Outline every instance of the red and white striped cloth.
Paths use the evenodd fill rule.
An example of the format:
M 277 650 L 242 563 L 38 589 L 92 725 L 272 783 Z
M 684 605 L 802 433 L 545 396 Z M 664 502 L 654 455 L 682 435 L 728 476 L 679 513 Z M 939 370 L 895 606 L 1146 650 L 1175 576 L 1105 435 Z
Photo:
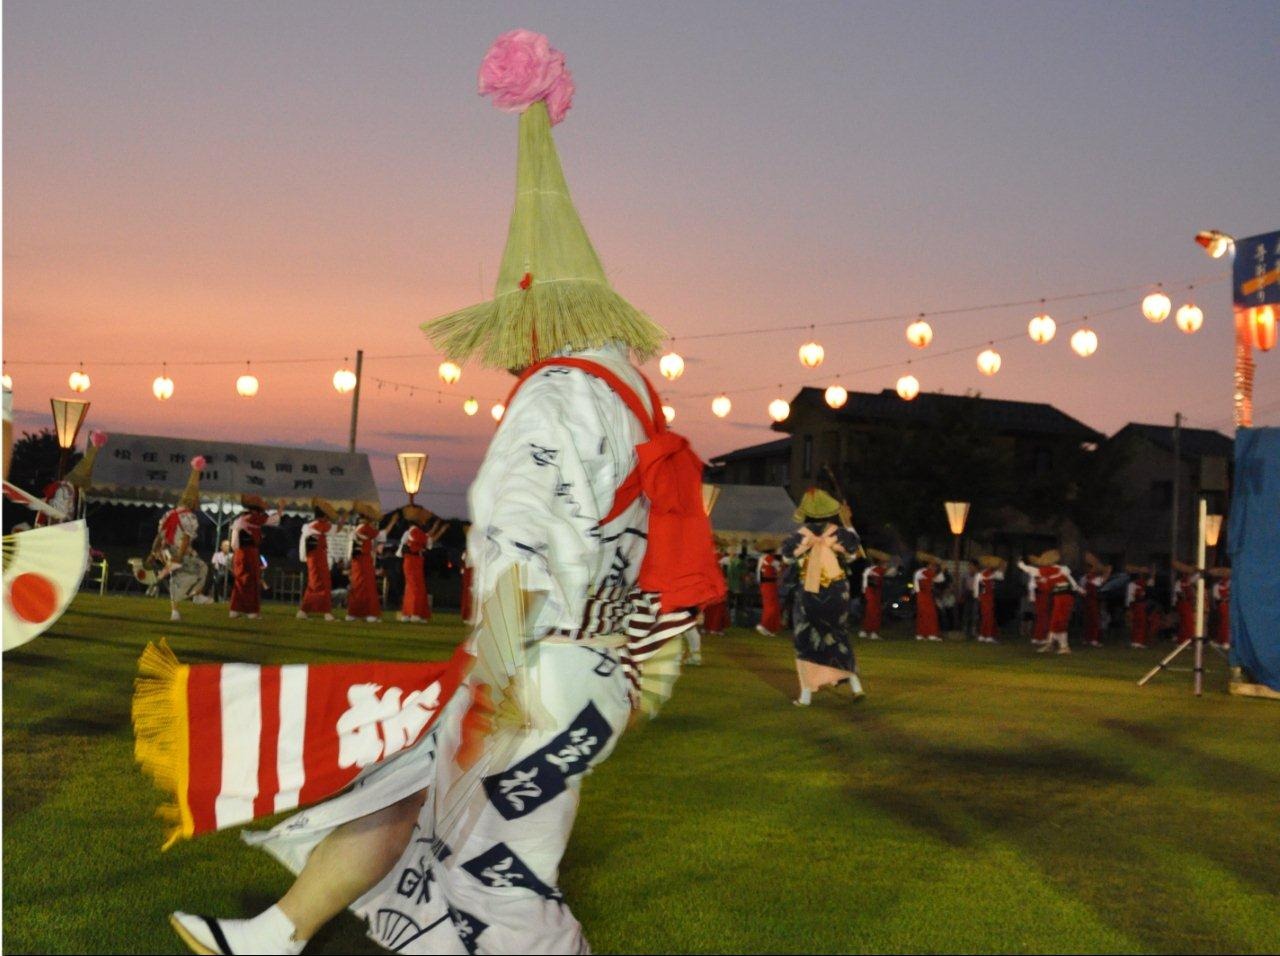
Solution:
M 347 787 L 364 769 L 415 745 L 431 728 L 463 680 L 474 658 L 460 647 L 450 661 L 427 663 L 377 663 L 265 666 L 247 664 L 181 665 L 164 644 L 149 646 L 141 661 L 133 708 L 138 761 L 177 802 L 168 812 L 176 826 L 171 839 L 228 828 L 324 799 Z

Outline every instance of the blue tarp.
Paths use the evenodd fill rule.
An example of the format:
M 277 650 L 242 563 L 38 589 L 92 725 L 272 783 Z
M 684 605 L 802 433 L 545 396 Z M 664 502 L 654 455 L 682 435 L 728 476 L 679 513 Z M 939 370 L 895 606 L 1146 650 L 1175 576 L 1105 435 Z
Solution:
M 1235 484 L 1229 526 L 1229 546 L 1232 559 L 1232 576 L 1230 597 L 1231 663 L 1244 668 L 1253 681 L 1280 691 L 1280 575 L 1276 574 L 1280 563 L 1280 428 L 1238 429 L 1235 444 Z

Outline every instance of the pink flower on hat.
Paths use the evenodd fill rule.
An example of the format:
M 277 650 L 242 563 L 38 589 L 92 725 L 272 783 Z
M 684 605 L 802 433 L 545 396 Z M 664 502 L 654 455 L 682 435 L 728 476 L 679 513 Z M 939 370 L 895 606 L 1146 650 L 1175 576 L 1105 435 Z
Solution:
M 90 432 L 89 439 L 92 445 L 97 448 L 103 447 L 108 439 L 107 433 L 99 430 L 94 430 Z
M 193 469 L 202 471 L 205 468 L 207 461 L 204 456 L 198 455 L 192 459 L 190 464 Z
M 483 96 L 491 96 L 496 107 L 508 112 L 522 112 L 535 102 L 547 98 L 553 124 L 562 119 L 570 104 L 574 90 L 573 83 L 566 70 L 564 54 L 552 47 L 545 35 L 524 29 L 516 29 L 503 34 L 496 39 L 482 60 L 478 76 L 478 92 Z

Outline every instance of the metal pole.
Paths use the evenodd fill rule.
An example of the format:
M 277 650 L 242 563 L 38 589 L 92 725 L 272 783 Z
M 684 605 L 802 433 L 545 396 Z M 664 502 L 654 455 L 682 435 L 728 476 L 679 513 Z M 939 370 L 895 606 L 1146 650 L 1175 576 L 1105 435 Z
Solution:
M 1196 585 L 1195 611 L 1196 615 L 1195 640 L 1194 689 L 1197 696 L 1201 696 L 1203 677 L 1204 616 L 1205 582 L 1203 573 L 1206 563 L 1206 530 L 1207 500 L 1201 495 L 1198 505 L 1197 567 L 1200 571 Z
M 1175 421 L 1173 433 L 1173 452 L 1174 460 L 1173 469 L 1171 523 L 1170 579 L 1171 587 L 1176 573 L 1173 562 L 1177 560 L 1179 551 L 1178 544 L 1181 456 L 1180 452 L 1182 415 L 1178 411 L 1175 415 Z
M 349 438 L 349 452 L 355 453 L 356 447 L 359 402 L 362 379 L 362 370 L 363 350 L 357 350 L 355 369 L 356 382 L 352 394 L 352 402 Z

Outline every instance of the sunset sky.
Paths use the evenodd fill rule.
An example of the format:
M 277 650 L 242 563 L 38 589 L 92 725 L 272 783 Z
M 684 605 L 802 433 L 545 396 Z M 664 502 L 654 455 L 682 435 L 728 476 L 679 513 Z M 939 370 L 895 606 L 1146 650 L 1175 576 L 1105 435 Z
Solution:
M 386 505 L 401 502 L 394 452 L 430 452 L 424 503 L 457 515 L 494 423 L 460 410 L 469 394 L 487 407 L 510 387 L 506 375 L 470 367 L 442 399 L 433 355 L 417 325 L 491 295 L 514 185 L 516 120 L 475 95 L 475 70 L 491 39 L 516 25 L 545 32 L 567 56 L 579 93 L 556 138 L 575 202 L 617 289 L 672 333 L 689 369 L 663 392 L 703 457 L 770 438 L 766 403 L 805 384 L 880 391 L 910 367 L 925 389 L 1049 402 L 1105 432 L 1131 421 L 1170 422 L 1178 409 L 1196 426 L 1230 429 L 1232 340 L 1227 261 L 1210 261 L 1191 238 L 1209 226 L 1241 236 L 1280 228 L 1280 4 L 1266 3 L 726 3 L 538 4 L 9 2 L 4 5 L 4 353 L 20 429 L 41 426 L 79 361 L 92 378 L 90 424 L 108 430 L 345 448 L 350 402 L 331 388 L 331 373 L 362 347 L 366 356 L 359 448 L 371 454 Z M 908 319 L 822 329 L 826 323 L 1121 288 L 1129 291 L 1048 304 L 1060 323 L 1129 305 L 1096 318 L 1099 352 L 1085 361 L 1068 349 L 1069 327 L 1043 348 L 1024 336 L 1032 305 L 937 316 L 931 349 L 914 353 L 903 336 Z M 1145 322 L 1136 306 L 1147 285 L 1163 281 L 1178 307 L 1193 280 L 1206 324 L 1195 336 Z M 1280 425 L 1280 353 L 1258 356 L 1256 424 Z M 812 324 L 828 358 L 807 372 L 795 358 L 804 330 L 684 340 L 689 336 Z M 981 377 L 973 361 L 987 340 L 1016 334 L 996 378 Z M 232 386 L 248 359 L 263 383 L 257 399 L 238 399 Z M 163 405 L 149 390 L 164 361 L 177 389 Z M 728 420 L 713 417 L 709 398 L 723 389 L 735 402 Z M 415 396 L 374 379 L 422 386 Z

